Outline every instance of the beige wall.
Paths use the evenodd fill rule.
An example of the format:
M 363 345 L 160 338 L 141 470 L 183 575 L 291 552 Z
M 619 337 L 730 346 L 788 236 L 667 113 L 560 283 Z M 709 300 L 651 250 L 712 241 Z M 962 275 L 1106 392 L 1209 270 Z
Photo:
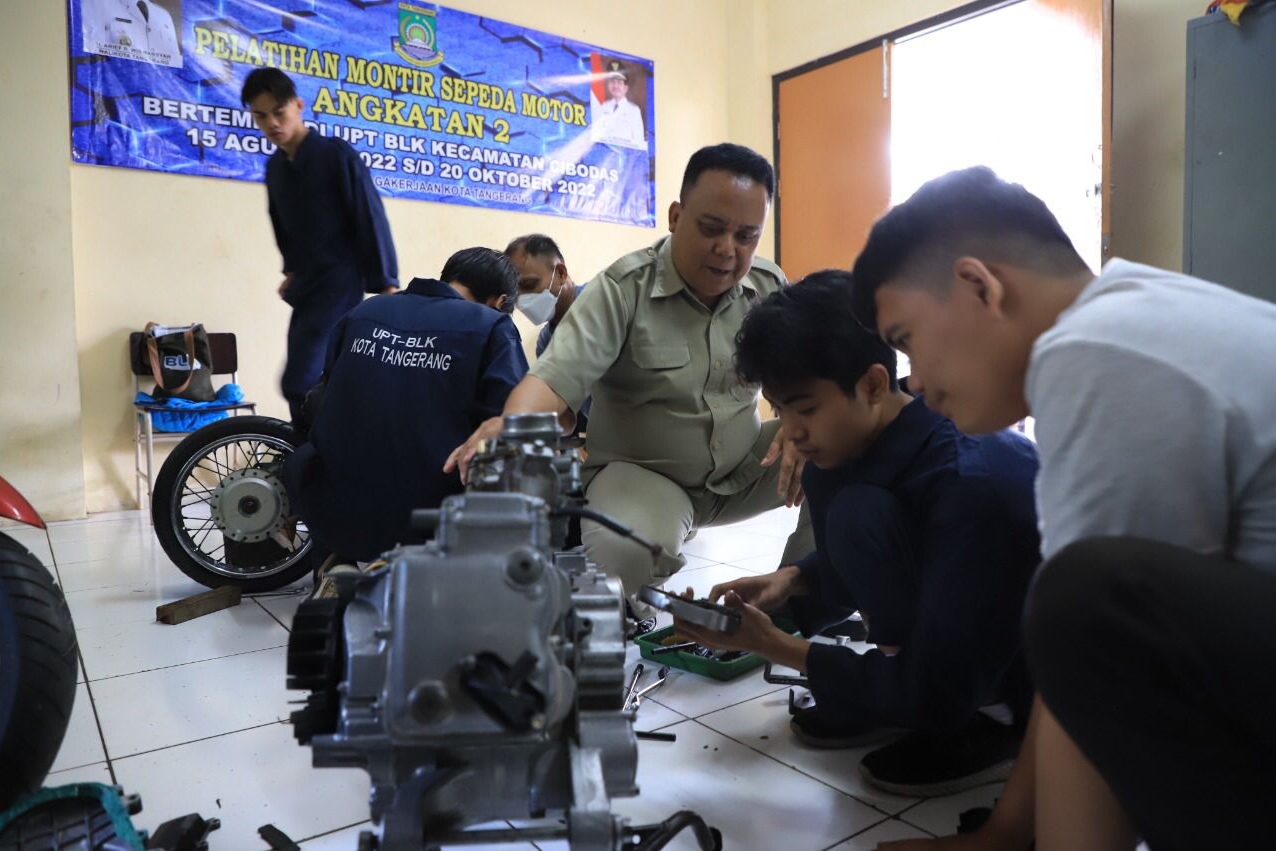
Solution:
M 766 26 L 770 45 L 768 67 L 772 73 L 778 73 L 867 41 L 966 4 L 952 0 L 891 0 L 887 2 L 873 2 L 869 0 L 802 0 L 796 3 L 785 0 L 768 0 Z
M 49 519 L 83 514 L 85 506 L 72 256 L 72 197 L 69 176 L 68 108 L 66 98 L 65 3 L 43 2 L 6 5 L 0 45 L 0 115 L 4 115 L 0 141 L 0 185 L 5 188 L 0 210 L 0 434 L 0 473 L 16 487 Z
M 0 365 L 0 472 L 24 490 L 50 519 L 132 505 L 129 383 L 124 366 L 126 334 L 149 319 L 178 322 L 197 320 L 241 335 L 241 382 L 269 415 L 286 412 L 277 388 L 288 309 L 273 295 L 279 261 L 266 223 L 264 190 L 257 184 L 68 165 L 64 6 L 60 2 L 15 5 L 0 36 L 0 98 L 9 116 L 0 144 L 7 195 L 0 209 L 0 279 L 3 283 L 0 340 L 24 359 Z M 453 6 L 652 58 L 656 62 L 657 219 L 674 196 L 686 157 L 697 147 L 727 138 L 771 152 L 771 75 L 962 5 L 952 0 L 802 0 L 653 0 L 643 15 L 618 15 L 614 4 L 600 0 L 529 4 L 510 0 L 454 0 Z M 1113 253 L 1176 269 L 1181 261 L 1185 21 L 1199 12 L 1200 0 L 1115 0 Z M 449 252 L 468 244 L 502 245 L 511 235 L 542 229 L 560 239 L 575 278 L 583 281 L 618 255 L 655 239 L 662 231 L 391 199 L 387 206 L 404 274 L 436 274 Z M 761 250 L 774 253 L 769 235 Z
M 767 32 L 768 0 L 732 0 L 726 25 L 730 48 L 727 67 L 729 87 L 723 106 L 728 117 L 728 140 L 752 147 L 771 159 L 772 153 L 772 120 L 771 71 L 769 65 L 770 45 Z M 774 257 L 774 231 L 768 227 L 764 232 L 757 251 L 764 256 Z

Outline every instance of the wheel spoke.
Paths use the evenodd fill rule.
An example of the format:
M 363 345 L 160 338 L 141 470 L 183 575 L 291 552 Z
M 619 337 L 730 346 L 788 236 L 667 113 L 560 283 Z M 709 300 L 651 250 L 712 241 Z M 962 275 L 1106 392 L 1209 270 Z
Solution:
M 206 486 L 196 480 L 192 479 L 199 487 L 194 487 L 188 482 L 186 486 L 183 490 L 183 495 L 197 496 L 204 499 L 211 497 L 215 490 Z
M 216 525 L 211 521 L 206 521 L 194 527 L 190 526 L 186 526 L 187 535 L 193 539 L 196 535 L 202 534 L 206 535 L 216 529 Z M 183 518 L 186 519 L 198 519 L 196 518 Z
M 277 478 L 279 472 L 276 466 L 294 449 L 288 442 L 269 434 L 252 433 L 231 435 L 205 446 L 199 454 L 187 459 L 178 474 L 178 481 L 182 483 L 175 499 L 170 500 L 170 523 L 180 546 L 202 569 L 225 576 L 238 577 L 266 577 L 291 567 L 306 557 L 314 543 L 308 528 L 299 522 L 296 529 L 297 549 L 290 552 L 279 550 L 282 557 L 263 565 L 247 566 L 224 563 L 232 539 L 211 508 L 227 476 L 246 470 L 257 470 L 253 475 Z M 256 550 L 264 555 L 272 552 L 270 546 Z
M 201 551 L 203 550 L 203 543 L 212 532 L 212 526 L 198 531 L 194 534 L 191 535 L 192 540 Z M 200 536 L 196 540 L 196 535 Z

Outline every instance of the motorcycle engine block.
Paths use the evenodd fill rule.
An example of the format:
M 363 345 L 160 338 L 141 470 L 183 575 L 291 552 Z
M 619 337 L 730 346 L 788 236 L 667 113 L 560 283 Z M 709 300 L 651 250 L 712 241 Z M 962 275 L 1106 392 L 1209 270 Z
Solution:
M 637 748 L 631 711 L 624 710 L 625 619 L 621 587 L 578 552 L 561 550 L 571 506 L 580 504 L 579 458 L 557 449 L 557 424 L 552 414 L 507 417 L 501 437 L 476 455 L 468 492 L 447 498 L 439 510 L 416 512 L 413 525 L 435 534 L 429 544 L 399 547 L 384 556 L 384 566 L 341 574 L 336 596 L 307 599 L 296 613 L 288 650 L 288 687 L 310 691 L 304 708 L 292 714 L 297 739 L 312 748 L 315 767 L 359 767 L 371 775 L 370 810 L 376 830 L 362 835 L 359 851 L 415 851 L 445 844 L 535 838 L 530 832 L 465 830 L 483 822 L 563 815 L 567 826 L 555 830 L 580 851 L 605 851 L 635 847 L 635 830 L 610 812 L 610 798 L 636 795 Z

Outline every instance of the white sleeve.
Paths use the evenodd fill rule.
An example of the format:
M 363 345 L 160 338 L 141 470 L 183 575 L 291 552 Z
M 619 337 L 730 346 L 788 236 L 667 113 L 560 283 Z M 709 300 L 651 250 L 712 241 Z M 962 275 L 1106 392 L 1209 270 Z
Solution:
M 624 113 L 624 127 L 619 135 L 626 139 L 636 147 L 646 147 L 646 143 L 641 109 L 629 101 L 629 106 Z
M 156 22 L 157 26 L 162 35 L 163 43 L 162 50 L 172 56 L 177 62 L 177 67 L 180 67 L 179 57 L 181 52 L 180 36 L 176 31 L 174 21 L 170 13 L 162 8 L 152 5 L 152 17 L 159 15 Z
M 1226 409 L 1217 394 L 1179 368 L 1111 344 L 1069 341 L 1047 346 L 1034 354 L 1027 383 L 1041 461 L 1037 490 L 1043 556 L 1048 559 L 1070 543 L 1095 536 L 1129 536 L 1153 539 L 1213 555 L 1228 552 L 1229 512 Z
M 84 43 L 83 50 L 87 53 L 97 53 L 99 42 L 105 38 L 106 30 L 105 15 L 100 0 L 88 0 L 81 5 L 81 29 Z

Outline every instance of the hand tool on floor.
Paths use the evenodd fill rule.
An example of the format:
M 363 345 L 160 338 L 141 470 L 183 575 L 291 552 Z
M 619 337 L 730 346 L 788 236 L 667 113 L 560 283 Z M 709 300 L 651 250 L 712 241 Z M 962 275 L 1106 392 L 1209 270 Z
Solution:
M 643 674 L 644 668 L 643 664 L 639 662 L 636 666 L 625 694 L 624 700 L 622 704 L 622 708 L 628 706 L 632 697 Z
M 635 711 L 640 707 L 641 703 L 642 697 L 661 686 L 665 683 L 669 670 L 669 666 L 663 666 L 658 672 L 656 681 L 637 692 L 632 695 L 632 707 Z

